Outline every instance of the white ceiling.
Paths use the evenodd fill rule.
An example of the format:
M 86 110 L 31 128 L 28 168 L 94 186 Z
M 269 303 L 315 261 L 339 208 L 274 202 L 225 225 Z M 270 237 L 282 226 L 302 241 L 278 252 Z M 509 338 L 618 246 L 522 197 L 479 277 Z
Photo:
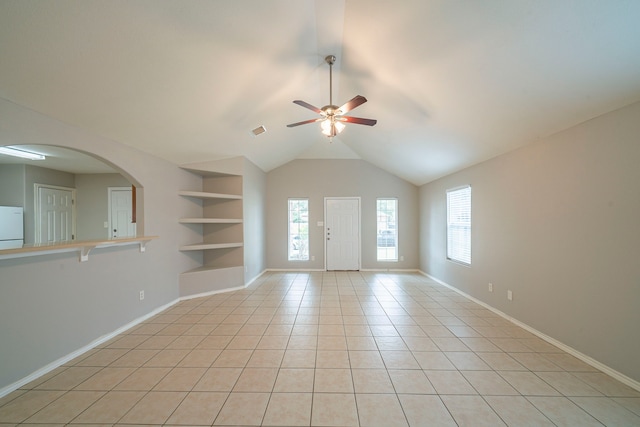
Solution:
M 640 99 L 640 0 L 404 0 L 400 1 L 374 0 L 0 0 L 0 96 L 49 116 L 180 164 L 244 155 L 267 172 L 295 158 L 361 158 L 418 185 L 534 141 Z M 379 120 L 375 127 L 351 125 L 332 143 L 321 134 L 317 123 L 289 129 L 286 124 L 315 117 L 313 112 L 291 103 L 299 98 L 319 107 L 329 103 L 327 53 L 338 56 L 334 71 L 334 103 L 340 105 L 359 93 L 370 100 L 349 114 Z M 268 131 L 256 138 L 250 131 L 263 124 Z

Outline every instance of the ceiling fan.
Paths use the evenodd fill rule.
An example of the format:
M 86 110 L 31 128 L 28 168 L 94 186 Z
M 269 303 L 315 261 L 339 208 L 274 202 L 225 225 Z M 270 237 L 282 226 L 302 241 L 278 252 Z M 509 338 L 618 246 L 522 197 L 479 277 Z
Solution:
M 287 125 L 287 127 L 295 127 L 301 125 L 310 123 L 321 122 L 322 133 L 331 139 L 341 132 L 345 127 L 345 123 L 351 123 L 370 126 L 374 126 L 378 120 L 347 116 L 343 115 L 368 101 L 366 98 L 360 95 L 356 96 L 340 107 L 333 105 L 332 98 L 332 67 L 336 59 L 335 55 L 327 55 L 324 60 L 330 65 L 330 84 L 329 93 L 330 103 L 322 108 L 318 108 L 302 100 L 294 100 L 293 103 L 309 109 L 319 114 L 322 117 L 303 121 Z

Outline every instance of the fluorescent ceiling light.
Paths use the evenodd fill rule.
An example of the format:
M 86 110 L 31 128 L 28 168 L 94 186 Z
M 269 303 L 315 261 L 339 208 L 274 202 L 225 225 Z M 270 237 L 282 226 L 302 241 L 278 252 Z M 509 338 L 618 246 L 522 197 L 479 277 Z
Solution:
M 33 160 L 44 160 L 45 156 L 41 154 L 29 151 L 14 148 L 10 147 L 0 147 L 0 154 L 23 158 Z

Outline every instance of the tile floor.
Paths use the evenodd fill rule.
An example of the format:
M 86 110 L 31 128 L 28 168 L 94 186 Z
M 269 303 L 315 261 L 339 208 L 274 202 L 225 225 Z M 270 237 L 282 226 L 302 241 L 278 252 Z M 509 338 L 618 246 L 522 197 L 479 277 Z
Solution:
M 640 426 L 640 393 L 611 378 L 470 301 L 420 275 L 352 272 L 265 273 L 249 289 L 184 301 L 0 400 L 0 425 L 69 425 L 314 426 Z

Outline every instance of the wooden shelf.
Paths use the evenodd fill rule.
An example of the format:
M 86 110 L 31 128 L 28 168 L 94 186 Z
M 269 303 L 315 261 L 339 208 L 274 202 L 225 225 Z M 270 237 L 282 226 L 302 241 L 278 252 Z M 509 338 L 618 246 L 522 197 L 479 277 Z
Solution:
M 185 224 L 233 224 L 242 223 L 243 221 L 242 219 L 238 219 L 216 218 L 181 218 L 178 222 Z
M 215 193 L 192 191 L 179 191 L 179 195 L 184 196 L 200 198 L 207 199 L 223 199 L 240 200 L 243 198 L 242 195 L 235 195 L 219 193 Z
M 220 243 L 216 244 L 210 243 L 204 243 L 185 245 L 179 248 L 180 251 L 189 251 L 208 250 L 223 249 L 240 247 L 244 246 L 242 242 L 235 243 Z

